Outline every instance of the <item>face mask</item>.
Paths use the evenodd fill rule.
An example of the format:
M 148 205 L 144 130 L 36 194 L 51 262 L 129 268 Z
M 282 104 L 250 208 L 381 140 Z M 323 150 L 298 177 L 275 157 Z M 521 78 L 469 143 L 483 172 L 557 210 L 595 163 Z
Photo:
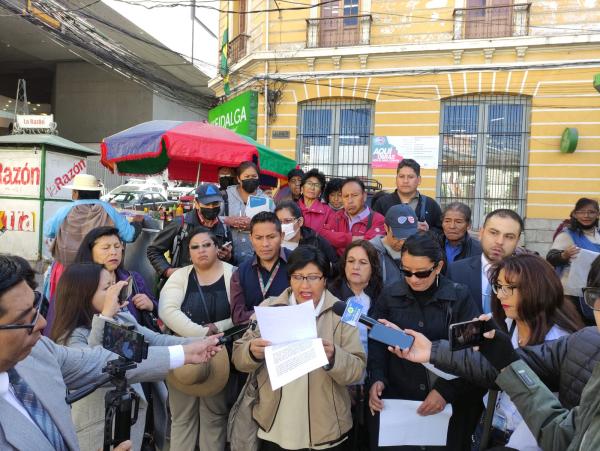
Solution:
M 257 179 L 246 179 L 242 181 L 242 188 L 248 193 L 254 193 L 257 189 L 259 186 L 259 180 Z
M 220 213 L 220 208 L 206 208 L 204 207 L 199 209 L 203 217 L 207 220 L 213 220 L 218 217 L 219 211 Z
M 231 176 L 220 176 L 219 179 L 220 189 L 222 190 L 226 190 L 227 188 L 228 187 L 236 184 L 236 180 L 235 177 Z
M 296 230 L 294 228 L 294 223 L 289 223 L 291 224 L 282 224 L 282 231 L 284 234 L 284 240 L 287 241 L 291 240 L 296 234 Z

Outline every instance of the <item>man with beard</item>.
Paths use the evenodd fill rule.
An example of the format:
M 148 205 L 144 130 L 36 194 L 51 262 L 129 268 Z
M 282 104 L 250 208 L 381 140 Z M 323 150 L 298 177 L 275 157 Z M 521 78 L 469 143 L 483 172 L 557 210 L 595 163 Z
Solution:
M 220 210 L 223 199 L 217 187 L 212 184 L 203 184 L 196 189 L 196 196 L 193 210 L 185 214 L 181 220 L 177 218 L 170 222 L 155 238 L 147 250 L 148 258 L 158 274 L 164 278 L 168 278 L 177 268 L 191 264 L 188 246 L 189 237 L 192 231 L 198 228 L 202 228 L 213 233 L 217 238 L 219 247 L 218 258 L 231 264 L 233 255 L 231 233 L 229 229 L 219 217 Z M 166 251 L 170 253 L 170 263 L 165 256 Z

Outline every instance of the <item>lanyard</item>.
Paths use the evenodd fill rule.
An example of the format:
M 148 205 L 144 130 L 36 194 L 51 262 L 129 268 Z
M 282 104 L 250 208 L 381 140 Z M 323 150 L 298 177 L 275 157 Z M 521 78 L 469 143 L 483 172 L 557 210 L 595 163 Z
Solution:
M 269 278 L 266 285 L 264 284 L 262 276 L 258 267 L 257 268 L 257 273 L 262 294 L 264 300 L 267 292 L 271 286 L 275 278 L 280 267 L 280 261 L 278 261 L 276 265 L 273 269 Z

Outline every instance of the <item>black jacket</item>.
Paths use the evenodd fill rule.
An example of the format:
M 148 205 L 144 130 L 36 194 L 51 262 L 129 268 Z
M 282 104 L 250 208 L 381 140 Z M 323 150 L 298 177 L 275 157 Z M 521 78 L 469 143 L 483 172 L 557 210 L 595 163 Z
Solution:
M 600 361 L 600 334 L 596 326 L 585 328 L 573 334 L 540 345 L 523 347 L 517 350 L 518 354 L 539 377 L 550 390 L 558 392 L 561 404 L 567 409 L 571 409 L 580 404 L 580 400 L 583 389 L 591 376 L 594 368 Z M 499 373 L 481 354 L 470 349 L 450 353 L 448 341 L 433 342 L 430 362 L 443 371 L 458 375 L 492 389 L 498 389 L 494 383 Z
M 473 386 L 462 379 L 447 380 L 436 377 L 423 366 L 396 357 L 382 344 L 369 340 L 368 367 L 370 383 L 380 380 L 386 385 L 382 398 L 417 400 L 424 400 L 432 389 L 437 390 L 447 402 L 453 405 L 453 414 L 449 428 L 447 449 L 458 450 L 469 448 L 470 437 L 479 417 L 482 407 L 481 401 L 484 391 Z M 401 280 L 386 288 L 380 297 L 372 316 L 377 319 L 385 318 L 403 328 L 408 328 L 422 333 L 431 340 L 440 340 L 448 337 L 449 324 L 471 320 L 479 314 L 466 286 L 451 281 L 440 275 L 438 286 L 428 299 L 417 300 L 405 281 Z
M 415 212 L 419 221 L 426 221 L 428 224 L 430 229 L 439 235 L 442 234 L 442 229 L 441 220 L 442 212 L 440 206 L 434 199 L 419 193 L 419 198 Z M 393 192 L 378 198 L 372 207 L 373 210 L 380 213 L 385 216 L 386 212 L 393 206 L 402 203 L 396 190 Z
M 329 284 L 328 283 L 327 288 L 334 296 L 342 301 L 347 302 L 350 297 L 356 296 L 352 291 L 348 285 L 344 280 L 337 279 Z M 371 301 L 369 310 L 365 314 L 368 316 L 372 316 L 376 306 L 377 302 L 377 296 L 369 286 L 364 290 L 366 295 L 368 295 Z
M 481 255 L 471 257 L 458 261 L 449 264 L 446 275 L 450 280 L 467 286 L 479 312 L 477 316 L 483 312 L 482 285 L 482 266 Z
M 299 245 L 310 245 L 315 247 L 319 249 L 325 256 L 334 269 L 338 260 L 338 256 L 335 250 L 328 241 L 327 241 L 319 235 L 312 229 L 308 227 L 302 226 L 300 230 L 301 236 L 299 243 Z
M 216 235 L 219 246 L 232 241 L 230 231 L 220 220 L 210 229 L 200 224 L 196 209 L 194 209 L 183 216 L 183 220 L 176 218 L 169 223 L 154 239 L 147 249 L 147 257 L 157 273 L 162 276 L 166 270 L 172 267 L 182 267 L 191 264 L 189 252 L 189 237 L 191 233 L 197 229 L 202 229 L 210 231 Z M 164 254 L 169 251 L 171 259 L 175 240 L 182 230 L 184 222 L 187 224 L 183 240 L 181 244 L 179 257 L 177 262 L 172 266 L 166 258 Z
M 482 252 L 482 248 L 479 240 L 474 238 L 467 232 L 461 244 L 461 250 L 456 257 L 454 261 L 455 262 L 476 256 L 481 256 Z M 441 247 L 445 255 L 446 237 L 442 234 L 440 237 L 440 243 Z

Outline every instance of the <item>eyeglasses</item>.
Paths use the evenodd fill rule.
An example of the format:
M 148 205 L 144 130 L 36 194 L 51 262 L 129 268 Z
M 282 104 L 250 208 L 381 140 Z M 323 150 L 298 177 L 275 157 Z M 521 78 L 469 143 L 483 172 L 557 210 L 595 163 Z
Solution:
M 412 272 L 407 270 L 403 268 L 401 270 L 403 271 L 405 278 L 409 278 L 414 276 L 420 279 L 424 279 L 427 278 L 434 272 L 438 265 L 436 263 L 431 269 L 427 270 Z
M 31 334 L 35 326 L 40 315 L 40 309 L 42 298 L 42 294 L 34 290 L 34 300 L 33 309 L 35 310 L 35 314 L 31 323 L 27 324 L 14 324 L 0 325 L 0 330 L 10 330 L 25 329 L 29 329 L 29 334 Z
M 586 287 L 582 289 L 585 303 L 593 310 L 600 311 L 600 287 Z
M 575 214 L 579 216 L 584 216 L 593 217 L 599 215 L 600 212 L 597 210 L 578 210 L 574 212 L 576 213 Z
M 286 218 L 280 221 L 283 224 L 293 224 L 297 222 L 299 218 Z
M 207 243 L 190 245 L 190 249 L 193 250 L 198 250 L 199 248 L 208 249 L 213 246 L 214 246 L 214 243 L 210 242 L 212 243 Z
M 310 188 L 316 189 L 320 189 L 321 188 L 321 184 L 317 182 L 306 182 L 305 185 Z
M 311 274 L 313 275 L 304 276 L 300 274 L 292 274 L 291 276 L 291 280 L 302 283 L 305 279 L 309 284 L 314 284 L 321 280 L 325 276 L 321 275 L 317 275 Z
M 496 284 L 492 284 L 491 288 L 493 292 L 497 295 L 501 293 L 502 295 L 507 296 L 512 296 L 515 288 L 517 288 L 516 286 L 508 285 Z

